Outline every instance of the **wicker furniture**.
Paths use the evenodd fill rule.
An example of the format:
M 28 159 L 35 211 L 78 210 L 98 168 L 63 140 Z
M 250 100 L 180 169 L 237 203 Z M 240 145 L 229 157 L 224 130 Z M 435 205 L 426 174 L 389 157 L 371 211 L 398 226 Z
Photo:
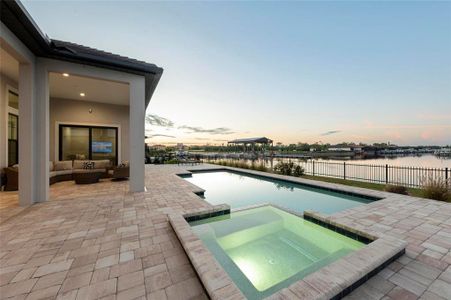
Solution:
M 6 176 L 6 184 L 4 190 L 7 191 L 14 191 L 18 190 L 18 173 L 19 171 L 17 167 L 9 167 L 4 169 Z
M 102 176 L 103 173 L 101 172 L 96 171 L 90 172 L 92 170 L 76 170 L 79 172 L 74 172 L 73 174 L 73 178 L 76 184 L 90 184 L 99 182 L 99 180 Z
M 1 169 L 0 172 L 0 189 L 1 191 L 3 187 L 6 183 L 6 175 L 3 169 Z
M 114 179 L 127 179 L 129 176 L 129 167 L 127 166 L 125 167 L 114 167 L 113 169 L 109 170 L 109 176 Z
M 90 170 L 83 169 L 83 164 L 90 160 L 76 160 L 74 161 L 68 160 L 66 161 L 49 162 L 49 184 L 51 185 L 58 182 L 74 180 L 78 176 L 79 178 L 79 182 L 87 181 L 90 183 L 98 182 L 95 178 L 98 175 L 84 175 L 89 179 L 82 179 L 83 175 L 75 175 L 75 174 L 86 173 L 99 173 L 98 178 L 107 178 L 111 177 L 116 178 L 124 178 L 128 177 L 128 167 L 127 171 L 121 170 L 116 173 L 114 177 L 109 172 L 112 163 L 108 160 L 94 160 L 94 169 L 88 169 Z M 5 177 L 1 180 L 1 185 L 5 185 L 4 190 L 7 191 L 14 191 L 18 190 L 18 165 L 13 165 L 15 166 L 2 169 Z

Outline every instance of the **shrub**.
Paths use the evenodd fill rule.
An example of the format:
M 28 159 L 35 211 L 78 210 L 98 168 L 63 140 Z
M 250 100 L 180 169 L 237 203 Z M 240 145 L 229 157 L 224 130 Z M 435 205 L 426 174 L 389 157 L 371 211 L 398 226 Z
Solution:
M 303 175 L 304 175 L 305 170 L 304 169 L 302 166 L 298 165 L 294 168 L 293 175 L 294 176 L 299 177 Z
M 393 193 L 401 194 L 406 195 L 408 194 L 407 188 L 403 186 L 397 185 L 388 185 L 385 187 L 385 191 Z
M 178 159 L 174 158 L 172 159 L 171 159 L 164 161 L 164 164 L 177 164 L 179 162 Z
M 299 177 L 303 175 L 304 171 L 303 167 L 296 165 L 292 162 L 284 163 L 286 162 L 280 162 L 274 167 L 274 171 L 279 174 Z
M 446 180 L 441 178 L 437 178 L 429 177 L 422 183 L 422 191 L 423 197 L 441 201 L 451 202 L 451 180 Z
M 279 174 L 290 176 L 292 175 L 292 170 L 294 166 L 294 164 L 293 162 L 283 163 L 285 162 L 280 162 L 274 167 L 274 171 Z
M 265 172 L 268 172 L 269 171 L 265 164 L 262 162 L 259 164 L 254 166 L 254 170 Z

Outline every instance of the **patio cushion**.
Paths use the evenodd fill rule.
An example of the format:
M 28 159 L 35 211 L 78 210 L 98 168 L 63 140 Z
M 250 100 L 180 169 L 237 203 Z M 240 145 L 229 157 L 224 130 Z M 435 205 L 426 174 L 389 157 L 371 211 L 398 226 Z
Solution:
M 83 169 L 83 165 L 84 163 L 90 161 L 88 160 L 74 160 L 73 163 L 73 168 L 76 169 Z
M 111 164 L 110 160 L 96 160 L 94 161 L 95 163 L 95 167 L 98 168 L 109 168 Z
M 72 170 L 72 161 L 59 161 L 54 163 L 54 169 L 55 171 L 68 170 Z
M 58 171 L 51 171 L 49 174 L 50 178 L 51 177 L 62 175 L 68 175 L 73 173 L 73 171 L 71 170 L 62 170 Z
M 75 169 L 74 168 L 73 173 L 96 173 L 94 172 L 102 173 L 106 173 L 106 169 Z

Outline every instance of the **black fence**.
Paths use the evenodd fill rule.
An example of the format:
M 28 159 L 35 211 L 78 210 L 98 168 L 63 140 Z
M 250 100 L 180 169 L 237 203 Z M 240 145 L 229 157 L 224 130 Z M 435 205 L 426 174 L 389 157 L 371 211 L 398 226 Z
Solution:
M 342 162 L 301 161 L 298 162 L 305 170 L 305 174 L 309 175 L 330 177 L 353 180 L 385 184 L 400 185 L 411 187 L 419 187 L 428 180 L 435 179 L 448 180 L 451 172 L 448 168 L 433 168 L 413 167 L 401 166 L 379 165 L 357 164 Z

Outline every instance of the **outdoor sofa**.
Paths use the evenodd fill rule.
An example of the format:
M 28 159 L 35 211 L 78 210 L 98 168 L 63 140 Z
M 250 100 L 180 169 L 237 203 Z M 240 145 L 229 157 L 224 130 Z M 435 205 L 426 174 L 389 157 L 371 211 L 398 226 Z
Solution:
M 74 174 L 87 173 L 100 173 L 100 178 L 129 178 L 129 170 L 128 163 L 124 164 L 121 164 L 121 167 L 112 167 L 110 160 L 75 160 L 73 161 L 69 160 L 67 161 L 49 162 L 49 185 L 53 184 L 57 182 L 74 180 Z M 3 169 L 6 176 L 6 184 L 4 190 L 7 191 L 11 191 L 18 190 L 18 180 L 19 166 L 16 165 Z M 93 168 L 86 168 L 86 163 L 93 163 Z

